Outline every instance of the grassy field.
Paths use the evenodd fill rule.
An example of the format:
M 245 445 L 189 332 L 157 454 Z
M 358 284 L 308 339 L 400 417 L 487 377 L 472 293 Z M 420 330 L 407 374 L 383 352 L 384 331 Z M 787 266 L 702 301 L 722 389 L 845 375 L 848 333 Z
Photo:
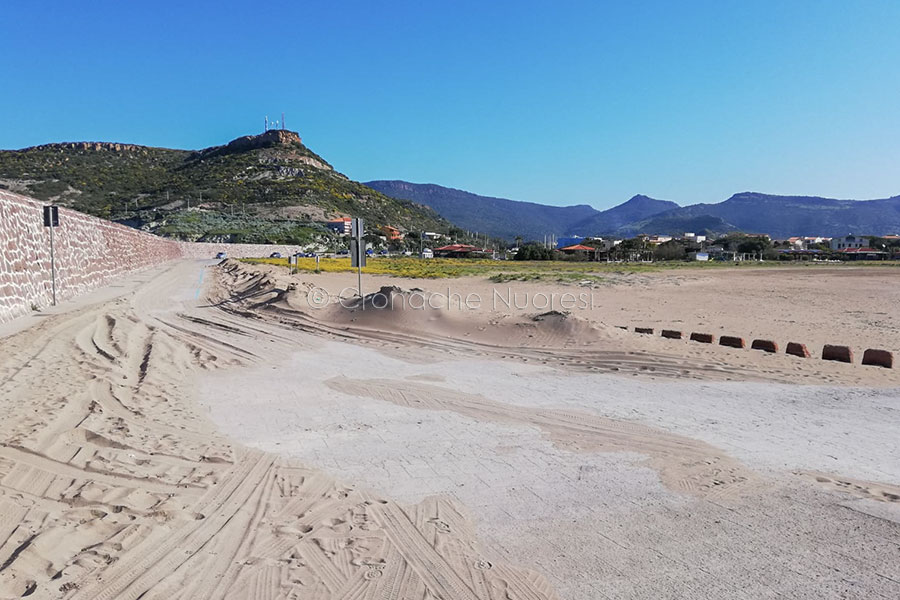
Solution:
M 814 268 L 825 266 L 842 267 L 846 264 L 829 263 L 825 265 L 805 263 L 790 263 L 770 261 L 760 262 L 694 262 L 612 263 L 549 261 L 499 261 L 484 259 L 424 259 L 409 257 L 370 257 L 363 272 L 367 274 L 376 274 L 409 278 L 450 278 L 468 276 L 483 276 L 499 283 L 510 281 L 549 281 L 576 282 L 587 280 L 595 282 L 602 281 L 604 274 L 617 274 L 640 273 L 679 269 L 712 269 L 805 267 Z M 321 272 L 346 272 L 355 271 L 348 258 L 320 258 L 319 267 Z M 290 267 L 287 258 L 243 259 L 249 263 L 277 265 L 286 268 Z M 316 260 L 312 258 L 298 258 L 297 269 L 302 272 L 316 272 Z M 898 266 L 897 262 L 879 262 L 871 263 L 860 261 L 849 264 L 860 266 Z

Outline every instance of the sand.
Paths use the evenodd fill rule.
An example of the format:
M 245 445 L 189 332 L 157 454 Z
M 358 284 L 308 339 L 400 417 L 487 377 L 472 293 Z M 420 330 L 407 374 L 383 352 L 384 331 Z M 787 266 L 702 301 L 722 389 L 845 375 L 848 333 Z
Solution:
M 615 327 L 668 325 L 807 342 L 813 347 L 828 340 L 891 349 L 899 319 L 893 270 L 816 272 L 683 272 L 626 278 L 594 290 L 600 308 L 534 318 L 540 311 L 374 309 L 309 306 L 308 291 L 319 285 L 334 295 L 351 279 L 343 275 L 286 277 L 282 271 L 227 262 L 220 266 L 181 262 L 124 284 L 120 291 L 61 309 L 2 339 L 0 366 L 0 597 L 75 598 L 744 598 L 893 598 L 900 595 L 900 541 L 897 371 L 641 336 Z M 400 285 L 389 293 L 403 299 L 413 287 L 437 294 L 441 283 L 370 278 L 366 285 Z M 572 286 L 514 283 L 518 290 L 566 293 Z M 490 294 L 490 282 L 464 278 L 457 289 Z M 799 312 L 795 298 L 815 293 L 813 311 Z M 846 295 L 853 296 L 859 311 L 845 314 Z

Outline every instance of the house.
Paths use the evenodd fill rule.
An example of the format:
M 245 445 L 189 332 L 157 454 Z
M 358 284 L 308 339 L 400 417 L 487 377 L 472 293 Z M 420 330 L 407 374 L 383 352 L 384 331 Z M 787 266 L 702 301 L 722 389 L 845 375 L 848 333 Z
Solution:
M 641 235 L 636 237 L 643 239 L 647 243 L 653 245 L 658 245 L 672 240 L 674 236 L 666 235 Z
M 798 250 L 805 250 L 810 249 L 811 246 L 815 246 L 821 244 L 831 244 L 832 238 L 817 236 L 795 236 L 787 239 L 786 241 L 791 249 Z
M 352 218 L 348 217 L 344 217 L 331 220 L 326 223 L 327 227 L 336 233 L 344 235 L 350 235 L 352 230 Z
M 858 249 L 866 247 L 868 244 L 868 238 L 856 235 L 857 236 L 851 234 L 846 236 L 833 238 L 830 244 L 832 250 L 841 251 L 847 249 Z
M 482 257 L 487 251 L 472 245 L 456 243 L 433 249 L 433 255 L 436 257 L 444 257 L 461 258 L 477 256 Z
M 400 230 L 392 226 L 385 225 L 378 228 L 384 234 L 388 241 L 399 241 L 403 239 L 403 235 Z
M 828 244 L 832 241 L 832 237 L 812 236 L 806 236 L 802 238 L 807 245 L 816 244 L 824 244 L 822 243 Z
M 889 257 L 888 253 L 884 251 L 874 249 L 869 247 L 851 248 L 848 247 L 838 251 L 842 260 L 883 260 Z
M 560 251 L 568 255 L 592 256 L 597 250 L 596 248 L 589 246 L 578 244 L 567 246 L 567 247 L 560 248 Z

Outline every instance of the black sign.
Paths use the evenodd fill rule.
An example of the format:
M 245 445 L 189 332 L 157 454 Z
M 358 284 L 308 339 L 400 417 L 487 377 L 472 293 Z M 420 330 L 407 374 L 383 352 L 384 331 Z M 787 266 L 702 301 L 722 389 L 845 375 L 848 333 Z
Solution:
M 59 227 L 59 221 L 58 206 L 52 205 L 43 206 L 43 219 L 45 227 Z
M 360 218 L 354 218 L 351 223 L 351 240 L 350 245 L 351 267 L 366 267 L 366 248 L 363 240 L 364 232 L 364 220 Z

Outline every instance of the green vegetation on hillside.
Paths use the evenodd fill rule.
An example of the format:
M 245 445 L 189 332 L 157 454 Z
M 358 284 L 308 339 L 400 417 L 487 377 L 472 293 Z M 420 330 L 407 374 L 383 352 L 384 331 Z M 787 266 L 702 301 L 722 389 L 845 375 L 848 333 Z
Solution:
M 263 238 L 294 239 L 307 236 L 313 224 L 338 216 L 363 216 L 371 228 L 386 225 L 415 230 L 447 231 L 450 225 L 432 210 L 409 201 L 390 198 L 333 170 L 329 164 L 302 144 L 296 133 L 285 131 L 271 131 L 263 135 L 240 138 L 226 145 L 195 152 L 121 144 L 91 143 L 52 144 L 15 151 L 0 151 L 0 186 L 46 201 L 50 200 L 93 215 L 122 222 L 166 235 L 204 239 L 234 232 L 241 240 Z

